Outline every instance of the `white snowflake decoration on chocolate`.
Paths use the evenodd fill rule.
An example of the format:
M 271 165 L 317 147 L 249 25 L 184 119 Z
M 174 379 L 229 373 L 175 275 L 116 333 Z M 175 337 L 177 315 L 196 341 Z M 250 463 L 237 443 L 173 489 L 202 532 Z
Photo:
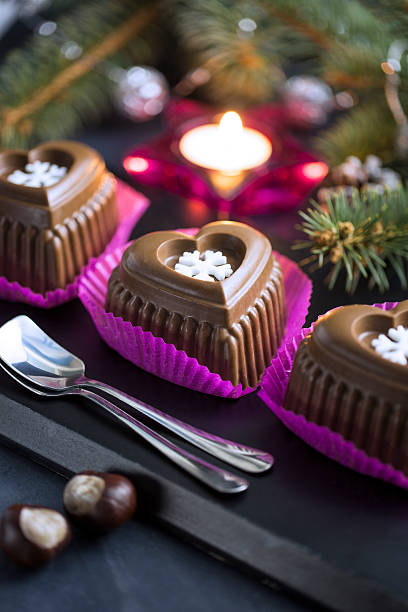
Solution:
M 398 325 L 397 328 L 390 328 L 388 331 L 388 335 L 380 334 L 377 338 L 372 340 L 372 345 L 375 349 L 383 358 L 395 363 L 403 365 L 407 365 L 408 351 L 408 328 L 403 327 L 402 325 Z
M 66 167 L 55 164 L 50 164 L 50 162 L 42 162 L 38 159 L 33 162 L 25 165 L 25 171 L 20 170 L 18 169 L 13 171 L 7 178 L 8 181 L 18 185 L 23 185 L 33 187 L 48 187 L 54 185 L 64 177 L 67 171 Z
M 191 252 L 185 252 L 180 256 L 178 261 L 175 266 L 175 270 L 181 274 L 201 280 L 214 282 L 215 279 L 221 281 L 230 276 L 233 272 L 231 265 L 227 262 L 227 258 L 223 255 L 221 251 L 216 251 L 208 250 L 202 253 L 198 250 Z

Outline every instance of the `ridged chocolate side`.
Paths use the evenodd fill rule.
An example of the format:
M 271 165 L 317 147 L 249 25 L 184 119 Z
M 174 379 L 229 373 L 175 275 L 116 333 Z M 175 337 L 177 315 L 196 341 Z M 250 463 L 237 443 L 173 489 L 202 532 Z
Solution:
M 310 350 L 310 337 L 306 337 L 300 344 L 295 357 L 284 400 L 284 408 L 293 412 L 304 415 L 307 420 L 323 426 L 342 435 L 345 440 L 352 441 L 356 447 L 366 452 L 368 456 L 376 457 L 385 463 L 389 463 L 408 475 L 408 407 L 401 404 L 390 402 L 381 397 L 381 387 L 376 395 L 364 389 L 364 375 L 361 376 L 361 385 L 353 383 L 316 361 Z
M 191 317 L 172 312 L 152 303 L 147 303 L 124 287 L 119 277 L 119 268 L 115 269 L 109 281 L 106 306 L 106 310 L 148 331 L 183 350 L 190 356 L 196 358 L 200 364 L 206 365 L 210 371 L 218 373 L 225 380 L 230 380 L 234 386 L 241 383 L 243 387 L 253 387 L 257 385 L 265 369 L 278 348 L 284 335 L 286 318 L 282 271 L 279 264 L 275 261 L 270 279 L 247 313 L 229 328 L 211 325 L 206 321 L 198 321 Z
M 115 180 L 113 175 L 106 173 L 97 192 L 76 212 L 62 223 L 51 229 L 39 229 L 32 226 L 26 226 L 5 216 L 0 218 L 0 276 L 4 276 L 10 281 L 16 281 L 38 293 L 42 293 L 59 288 L 63 288 L 73 280 L 90 258 L 99 255 L 111 239 L 117 226 L 117 212 L 115 200 Z

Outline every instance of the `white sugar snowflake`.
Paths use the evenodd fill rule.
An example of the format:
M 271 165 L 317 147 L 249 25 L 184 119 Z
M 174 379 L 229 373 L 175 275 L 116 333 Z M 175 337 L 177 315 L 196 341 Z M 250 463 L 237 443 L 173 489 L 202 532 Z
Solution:
M 202 253 L 198 249 L 193 252 L 185 252 L 179 258 L 178 262 L 175 266 L 175 270 L 181 274 L 201 280 L 214 282 L 214 279 L 220 281 L 230 276 L 233 272 L 231 265 L 227 262 L 227 258 L 223 255 L 221 251 L 216 251 L 208 250 Z
M 7 177 L 8 181 L 18 185 L 23 185 L 33 187 L 48 187 L 55 184 L 64 177 L 67 171 L 66 167 L 37 160 L 33 162 L 25 165 L 25 171 L 20 170 L 16 170 Z
M 402 325 L 398 325 L 397 328 L 391 328 L 387 331 L 388 335 L 380 334 L 377 338 L 372 340 L 372 345 L 379 354 L 384 358 L 394 363 L 397 363 L 403 365 L 407 365 L 408 351 L 408 328 L 403 327 Z

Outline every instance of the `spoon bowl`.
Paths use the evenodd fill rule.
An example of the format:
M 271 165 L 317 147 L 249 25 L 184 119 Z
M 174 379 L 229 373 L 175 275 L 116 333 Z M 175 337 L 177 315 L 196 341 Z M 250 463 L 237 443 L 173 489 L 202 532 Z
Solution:
M 0 327 L 0 358 L 10 367 L 18 373 L 28 378 L 37 385 L 57 390 L 62 390 L 76 383 L 85 373 L 85 365 L 83 361 L 58 344 L 28 317 L 23 314 L 10 320 Z
M 61 346 L 51 338 L 27 316 L 21 315 L 10 320 L 0 327 L 0 361 L 7 366 L 10 372 L 15 372 L 21 379 L 25 379 L 30 385 L 53 392 L 78 394 L 78 389 L 92 390 L 94 396 L 96 392 L 102 392 L 118 400 L 176 434 L 188 442 L 223 461 L 250 473 L 260 473 L 269 470 L 274 463 L 274 458 L 267 452 L 219 437 L 185 423 L 129 395 L 102 382 L 90 379 L 85 376 L 85 366 L 84 362 Z

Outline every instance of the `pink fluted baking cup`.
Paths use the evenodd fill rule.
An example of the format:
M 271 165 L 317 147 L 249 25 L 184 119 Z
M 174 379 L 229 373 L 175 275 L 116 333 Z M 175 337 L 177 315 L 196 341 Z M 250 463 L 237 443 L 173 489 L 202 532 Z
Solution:
M 314 325 L 310 328 L 301 330 L 290 339 L 282 344 L 277 354 L 266 371 L 262 381 L 262 387 L 259 393 L 261 398 L 281 421 L 294 433 L 317 450 L 334 460 L 356 471 L 391 483 L 397 486 L 408 489 L 408 477 L 389 464 L 385 464 L 375 457 L 370 457 L 363 451 L 357 448 L 353 442 L 345 440 L 340 434 L 332 431 L 326 427 L 307 421 L 303 415 L 296 414 L 283 408 L 283 399 L 297 348 L 302 340 L 313 330 Z M 384 310 L 392 310 L 399 302 L 387 302 L 382 304 L 373 304 L 373 307 L 378 307 Z
M 93 262 L 82 276 L 79 283 L 79 298 L 89 312 L 100 335 L 106 343 L 134 364 L 162 378 L 197 391 L 226 398 L 237 398 L 253 391 L 251 387 L 243 389 L 241 385 L 235 386 L 229 381 L 224 380 L 181 350 L 148 332 L 143 331 L 140 326 L 134 326 L 120 317 L 116 317 L 111 313 L 106 313 L 104 307 L 108 281 L 112 271 L 119 263 L 125 247 L 121 247 Z M 312 283 L 294 262 L 275 252 L 283 271 L 288 317 L 285 339 L 289 338 L 301 328 L 304 323 L 309 306 L 312 287 Z M 182 230 L 190 235 L 198 230 Z
M 123 182 L 117 179 L 117 187 L 116 198 L 119 215 L 119 224 L 111 240 L 106 247 L 104 253 L 105 254 L 114 250 L 127 241 L 134 225 L 145 211 L 149 204 L 147 198 Z M 45 309 L 54 307 L 71 300 L 77 296 L 79 278 L 95 258 L 92 258 L 72 283 L 68 284 L 64 289 L 58 289 L 47 292 L 45 295 L 36 293 L 27 287 L 24 287 L 17 282 L 11 282 L 4 277 L 0 277 L 0 299 L 11 301 L 23 302 Z

